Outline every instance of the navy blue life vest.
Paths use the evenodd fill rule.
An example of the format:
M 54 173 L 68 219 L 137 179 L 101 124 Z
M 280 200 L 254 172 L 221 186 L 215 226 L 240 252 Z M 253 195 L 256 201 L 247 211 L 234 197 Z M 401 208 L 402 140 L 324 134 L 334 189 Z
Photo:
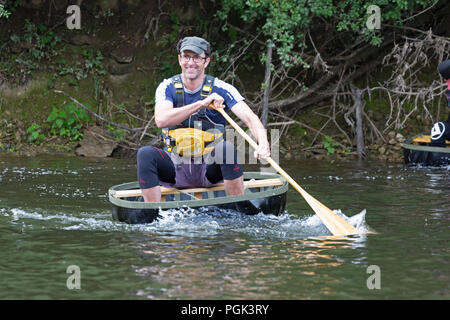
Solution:
M 175 151 L 182 156 L 188 156 L 195 157 L 207 154 L 212 151 L 214 143 L 224 140 L 225 130 L 225 126 L 221 124 L 216 123 L 209 118 L 206 113 L 206 109 L 202 108 L 191 115 L 180 124 L 169 128 L 162 129 L 162 137 L 169 152 Z M 182 80 L 181 74 L 171 77 L 175 92 L 176 100 L 173 107 L 180 107 L 185 105 L 184 100 L 185 89 Z M 215 77 L 205 74 L 200 94 L 200 100 L 204 99 L 210 95 L 212 91 Z M 176 130 L 179 129 L 187 129 L 189 128 L 196 130 Z

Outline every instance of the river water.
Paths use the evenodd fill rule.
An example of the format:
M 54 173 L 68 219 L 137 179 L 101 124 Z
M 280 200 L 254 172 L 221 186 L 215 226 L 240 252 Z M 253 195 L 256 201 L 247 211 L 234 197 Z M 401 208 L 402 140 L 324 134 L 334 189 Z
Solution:
M 450 168 L 433 169 L 409 168 L 399 164 L 345 162 L 332 164 L 325 161 L 282 161 L 280 165 L 308 192 L 331 209 L 341 211 L 360 230 L 369 229 L 376 232 L 340 238 L 332 237 L 303 199 L 293 188 L 289 189 L 287 212 L 281 216 L 259 215 L 250 217 L 231 212 L 201 213 L 186 209 L 165 212 L 158 222 L 146 225 L 129 225 L 112 220 L 107 195 L 109 186 L 136 180 L 136 166 L 133 160 L 103 159 L 98 160 L 63 156 L 44 156 L 29 158 L 0 154 L 0 299 L 289 299 L 450 299 Z M 254 165 L 246 170 L 260 170 Z

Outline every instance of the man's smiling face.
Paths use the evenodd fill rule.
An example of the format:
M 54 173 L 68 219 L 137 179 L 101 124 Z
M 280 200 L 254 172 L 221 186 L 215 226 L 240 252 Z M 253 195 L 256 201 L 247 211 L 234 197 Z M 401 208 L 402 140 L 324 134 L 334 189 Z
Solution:
M 205 53 L 203 51 L 200 55 L 190 50 L 182 51 L 178 56 L 179 63 L 182 70 L 182 72 L 186 79 L 193 80 L 197 79 L 203 75 L 208 64 L 209 64 L 210 58 L 206 57 Z

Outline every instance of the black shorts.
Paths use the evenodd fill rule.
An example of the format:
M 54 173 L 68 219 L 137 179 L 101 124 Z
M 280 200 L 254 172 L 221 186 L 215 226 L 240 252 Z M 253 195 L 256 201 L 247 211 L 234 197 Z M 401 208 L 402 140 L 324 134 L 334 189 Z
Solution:
M 157 186 L 162 181 L 168 183 L 174 184 L 176 180 L 176 172 L 175 165 L 168 153 L 161 149 L 150 146 L 146 146 L 139 149 L 137 156 L 137 171 L 139 184 L 141 189 L 145 189 Z M 206 164 L 206 177 L 208 181 L 214 184 L 224 180 L 233 180 L 242 176 L 243 172 L 242 165 L 238 163 L 237 156 L 237 152 L 233 145 L 229 142 L 224 141 L 217 144 L 211 154 L 211 156 Z

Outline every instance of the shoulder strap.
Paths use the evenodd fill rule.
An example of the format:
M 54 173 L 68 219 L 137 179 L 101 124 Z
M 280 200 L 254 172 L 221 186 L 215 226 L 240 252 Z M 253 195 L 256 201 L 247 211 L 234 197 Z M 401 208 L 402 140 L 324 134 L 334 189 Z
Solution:
M 184 86 L 182 81 L 181 74 L 180 74 L 173 76 L 171 79 L 174 86 L 175 93 L 177 101 L 176 102 L 176 107 L 183 106 L 184 106 Z M 214 83 L 215 77 L 211 76 L 212 75 L 205 74 L 205 75 L 200 95 L 200 99 L 204 99 L 205 98 L 211 94 Z
M 181 74 L 180 74 L 173 76 L 171 79 L 174 86 L 174 88 L 176 96 L 176 100 L 175 107 L 185 106 L 184 105 L 184 86 L 181 78 Z
M 204 79 L 200 96 L 200 99 L 204 99 L 205 98 L 211 94 L 214 83 L 215 77 L 205 74 L 205 75 Z
M 204 80 L 203 82 L 201 91 L 200 96 L 200 100 L 202 100 L 209 96 L 211 94 L 214 83 L 214 77 L 207 74 L 205 74 Z M 198 115 L 203 116 L 206 114 L 206 109 L 200 109 L 197 113 Z

